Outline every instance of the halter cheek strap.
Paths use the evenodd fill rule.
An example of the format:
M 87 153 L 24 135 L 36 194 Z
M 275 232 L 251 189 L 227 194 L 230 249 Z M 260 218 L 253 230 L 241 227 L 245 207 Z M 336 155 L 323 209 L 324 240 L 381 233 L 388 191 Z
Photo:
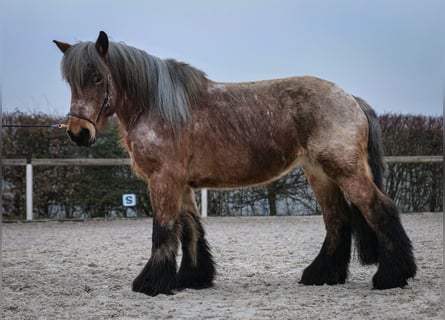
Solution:
M 110 107 L 109 96 L 109 89 L 110 75 L 108 75 L 106 88 L 104 100 L 99 112 L 97 116 L 95 121 L 94 121 L 83 115 L 77 113 L 71 112 L 67 113 L 67 117 L 73 117 L 84 120 L 90 123 L 95 127 L 96 127 L 99 121 L 102 114 L 103 114 L 104 110 L 109 108 Z

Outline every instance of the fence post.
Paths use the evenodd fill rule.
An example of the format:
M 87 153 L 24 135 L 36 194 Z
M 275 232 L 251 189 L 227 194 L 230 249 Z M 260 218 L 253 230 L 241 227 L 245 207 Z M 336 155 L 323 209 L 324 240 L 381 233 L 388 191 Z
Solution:
M 201 217 L 207 217 L 208 213 L 207 212 L 208 198 L 207 200 L 208 194 L 207 189 L 203 188 L 202 190 L 201 188 Z
M 33 170 L 31 162 L 29 161 L 26 165 L 26 220 L 31 221 L 33 218 Z

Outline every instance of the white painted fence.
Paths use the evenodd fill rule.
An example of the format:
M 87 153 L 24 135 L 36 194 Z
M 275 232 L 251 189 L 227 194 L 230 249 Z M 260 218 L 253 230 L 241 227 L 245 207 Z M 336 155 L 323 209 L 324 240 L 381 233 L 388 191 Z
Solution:
M 69 165 L 78 166 L 105 166 L 126 165 L 130 165 L 130 159 L 125 158 L 107 159 L 32 159 L 31 163 L 27 163 L 26 159 L 2 159 L 2 166 L 26 166 L 26 220 L 33 220 L 33 166 L 65 166 Z M 393 156 L 391 157 L 385 157 L 385 161 L 389 163 L 434 163 L 443 162 L 443 156 Z M 208 197 L 207 189 L 201 189 L 201 213 L 202 217 L 207 217 Z

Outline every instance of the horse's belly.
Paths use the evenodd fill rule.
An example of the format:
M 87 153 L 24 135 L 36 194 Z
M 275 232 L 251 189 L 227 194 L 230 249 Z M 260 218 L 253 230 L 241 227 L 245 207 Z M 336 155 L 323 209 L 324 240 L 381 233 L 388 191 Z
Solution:
M 199 172 L 191 181 L 190 186 L 198 188 L 235 188 L 263 184 L 279 178 L 287 173 L 298 164 L 299 153 L 295 152 L 289 154 L 265 152 L 256 152 L 252 153 L 244 151 L 232 157 L 220 157 L 215 162 L 201 163 Z

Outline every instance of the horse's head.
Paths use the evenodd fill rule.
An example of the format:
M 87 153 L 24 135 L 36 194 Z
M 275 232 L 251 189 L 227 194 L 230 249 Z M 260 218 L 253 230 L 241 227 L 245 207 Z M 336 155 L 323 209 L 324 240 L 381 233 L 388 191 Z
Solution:
M 96 42 L 82 42 L 72 45 L 54 40 L 54 42 L 64 54 L 61 65 L 63 77 L 67 80 L 71 88 L 71 102 L 70 111 L 68 114 L 67 133 L 72 141 L 81 146 L 90 146 L 96 141 L 96 131 L 103 123 L 105 118 L 113 114 L 114 112 L 112 104 L 112 78 L 109 71 L 108 60 L 108 51 L 109 43 L 107 35 L 101 31 Z

